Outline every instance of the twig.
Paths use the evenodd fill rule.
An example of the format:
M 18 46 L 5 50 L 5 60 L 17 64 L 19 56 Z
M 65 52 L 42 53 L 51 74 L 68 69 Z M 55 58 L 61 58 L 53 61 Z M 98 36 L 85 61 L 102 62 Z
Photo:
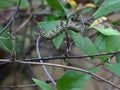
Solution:
M 63 68 L 74 70 L 78 71 L 91 75 L 96 78 L 103 81 L 108 84 L 113 86 L 114 87 L 118 88 L 119 90 L 120 88 L 118 85 L 116 85 L 113 83 L 95 74 L 86 70 L 79 68 L 68 66 L 58 64 L 46 63 L 30 62 L 26 61 L 28 62 L 17 60 L 12 63 L 16 63 L 29 64 L 42 65 L 51 66 Z M 1 61 L 10 62 L 12 61 L 8 60 L 4 59 L 5 60 L 0 60 Z
M 4 32 L 9 25 L 13 22 L 17 14 L 19 8 L 21 4 L 21 1 L 23 0 L 19 0 L 18 4 L 15 11 L 13 15 L 9 21 L 3 28 L 4 29 L 0 30 L 0 35 Z
M 54 85 L 56 85 L 56 83 L 52 77 L 49 73 L 46 67 L 44 66 L 46 65 L 42 65 L 43 68 L 45 72 Z M 39 47 L 40 36 L 38 36 L 36 44 L 36 50 L 39 58 L 41 59 L 40 51 L 38 50 L 40 50 Z M 40 60 L 40 63 L 44 63 L 43 60 Z
M 120 53 L 120 51 L 116 51 L 118 52 L 112 52 L 106 53 L 92 54 L 88 55 L 76 56 L 69 56 L 67 57 L 63 56 L 59 56 L 49 57 L 40 58 L 28 59 L 19 59 L 22 61 L 38 61 L 39 63 L 39 60 L 54 60 L 67 59 L 78 59 L 91 57 L 98 56 L 107 55 L 111 55 Z
M 31 87 L 38 86 L 35 84 L 30 84 L 28 85 L 23 85 L 11 86 L 0 86 L 0 88 L 20 88 Z
M 117 88 L 120 89 L 120 87 L 117 85 L 116 85 L 113 83 L 95 74 L 86 70 L 79 68 L 68 66 L 58 64 L 46 63 L 42 63 L 34 62 L 30 62 L 18 61 L 14 61 L 17 63 L 22 63 L 27 64 L 25 63 L 33 64 L 44 65 L 57 67 L 69 69 L 78 71 L 91 75 L 96 78 L 101 80 L 110 85 L 112 85 L 112 86 Z
M 64 55 L 66 57 L 70 56 L 69 55 L 69 51 L 70 47 L 68 36 L 67 32 L 65 30 L 66 42 L 66 47 L 67 45 L 66 51 Z
M 16 32 L 20 31 L 26 24 L 27 26 L 28 21 L 29 22 L 33 15 L 33 12 L 31 12 L 28 18 L 14 31 Z

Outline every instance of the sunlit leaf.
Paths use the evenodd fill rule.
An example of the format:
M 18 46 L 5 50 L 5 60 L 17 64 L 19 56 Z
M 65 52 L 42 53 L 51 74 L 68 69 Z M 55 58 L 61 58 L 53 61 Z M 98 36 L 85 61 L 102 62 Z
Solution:
M 53 88 L 48 84 L 44 82 L 34 78 L 32 78 L 33 81 L 41 88 L 43 89 L 41 90 L 53 90 Z
M 96 8 L 96 5 L 92 3 L 89 3 L 85 5 L 85 6 L 93 8 Z
M 98 25 L 104 21 L 108 20 L 107 19 L 107 18 L 103 16 L 99 18 L 94 21 L 90 26 L 90 28 L 94 28 L 97 24 Z

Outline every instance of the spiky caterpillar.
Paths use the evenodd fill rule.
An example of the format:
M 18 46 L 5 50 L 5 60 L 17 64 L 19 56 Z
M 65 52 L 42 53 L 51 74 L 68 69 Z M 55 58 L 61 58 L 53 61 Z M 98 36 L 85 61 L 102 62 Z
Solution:
M 58 35 L 66 30 L 71 30 L 75 32 L 82 32 L 82 29 L 80 28 L 83 28 L 80 22 L 79 21 L 75 21 L 71 19 L 67 20 L 69 21 L 64 21 L 60 23 L 61 24 L 57 26 L 52 30 L 50 32 L 46 32 L 44 29 L 39 27 L 38 29 L 39 31 L 40 36 L 45 39 L 52 39 L 58 36 Z

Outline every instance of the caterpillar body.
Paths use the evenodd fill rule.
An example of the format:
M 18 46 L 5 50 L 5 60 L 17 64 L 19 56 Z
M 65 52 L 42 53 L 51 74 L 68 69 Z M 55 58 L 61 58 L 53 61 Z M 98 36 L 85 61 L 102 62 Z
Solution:
M 48 32 L 44 30 L 44 29 L 39 27 L 38 29 L 39 31 L 40 36 L 45 39 L 52 39 L 56 37 L 60 34 L 66 30 L 71 30 L 75 32 L 82 32 L 82 28 L 81 30 L 82 26 L 81 23 L 77 21 L 73 21 L 72 19 L 67 20 L 69 21 L 64 21 L 60 23 L 61 24 L 57 26 L 52 30 Z

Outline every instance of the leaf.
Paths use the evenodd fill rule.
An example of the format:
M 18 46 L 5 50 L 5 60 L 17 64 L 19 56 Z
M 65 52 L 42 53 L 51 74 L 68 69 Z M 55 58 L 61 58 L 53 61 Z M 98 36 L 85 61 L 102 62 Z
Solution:
M 34 78 L 31 79 L 38 85 L 38 86 L 42 88 L 42 90 L 53 90 L 53 88 L 48 84 L 44 82 Z
M 91 75 L 90 75 L 76 71 L 71 70 L 66 72 L 65 72 L 63 76 L 57 81 L 57 89 L 60 90 L 83 90 L 85 83 L 90 79 Z M 89 70 L 92 71 L 94 72 L 98 70 L 99 69 L 95 67 Z
M 100 26 L 94 26 L 95 29 L 101 33 L 105 35 L 120 35 L 120 33 L 117 31 L 111 28 L 106 28 L 103 26 L 104 27 Z
M 11 52 L 12 50 L 12 45 L 11 41 L 9 37 L 9 35 L 7 31 L 5 31 L 0 37 L 0 47 L 8 52 Z M 1 31 L 1 26 L 0 29 Z
M 94 0 L 95 5 L 96 4 L 99 3 L 99 0 Z
M 97 36 L 95 42 L 95 44 L 99 52 L 112 52 L 120 50 L 120 36 L 106 36 L 101 34 Z
M 106 47 L 105 45 L 106 49 L 105 47 L 105 52 L 112 52 L 120 50 L 120 36 L 109 36 L 107 37 L 105 43 L 106 41 Z
M 19 0 L 11 0 L 13 1 L 7 0 L 0 0 L 0 8 L 5 8 L 12 7 L 16 4 L 18 4 Z M 29 6 L 29 4 L 27 0 L 22 0 L 21 3 L 20 7 L 25 8 Z
M 105 39 L 106 41 L 107 36 L 102 35 L 98 35 L 95 40 L 95 45 L 98 51 L 100 52 L 104 52 L 106 44 Z
M 78 33 L 70 32 L 70 34 L 72 37 L 74 41 L 76 46 L 82 51 L 86 54 L 94 54 L 98 52 L 95 46 L 91 41 L 90 39 L 86 37 L 85 38 L 81 37 L 83 36 Z
M 105 64 L 108 69 L 109 69 L 118 76 L 120 77 L 120 63 L 108 63 L 106 64 Z
M 94 18 L 97 18 L 101 16 L 106 15 L 113 12 L 120 10 L 120 0 L 104 0 L 103 4 L 100 6 L 100 7 L 93 15 Z
M 43 28 L 47 31 L 51 31 L 52 30 L 61 23 L 61 20 L 56 20 L 52 21 L 48 21 L 44 22 L 39 22 L 38 25 L 39 26 Z M 53 39 L 53 42 L 56 48 L 58 49 L 60 46 L 64 38 L 64 33 L 61 34 L 57 36 L 57 37 Z
M 0 8 L 6 8 L 11 6 L 14 5 L 7 0 L 0 0 Z
M 110 52 L 114 52 L 120 50 L 120 36 L 107 36 L 100 34 L 96 37 L 95 44 L 95 45 L 97 49 L 100 53 L 102 53 L 106 52 L 106 53 Z M 106 56 L 102 56 L 98 57 L 103 61 L 105 60 L 110 56 L 108 55 L 104 55 Z
M 60 46 L 64 38 L 64 33 L 61 33 L 60 35 L 53 39 L 53 42 L 56 48 L 59 49 Z
M 90 28 L 94 28 L 97 24 L 98 25 L 104 21 L 108 20 L 107 19 L 107 18 L 103 16 L 95 20 L 94 21 L 90 26 Z
M 106 44 L 106 40 L 108 37 L 104 35 L 101 34 L 97 36 L 95 40 L 95 45 L 99 53 L 104 53 L 107 45 Z M 98 58 L 103 62 L 110 56 L 108 55 L 103 56 L 105 55 L 97 57 Z
M 116 62 L 119 63 L 120 63 L 120 54 L 117 54 L 116 57 Z
M 52 9 L 57 10 L 63 9 L 61 5 L 59 0 L 52 0 L 52 3 L 51 0 L 47 0 L 47 1 L 49 5 Z
M 21 0 L 21 3 L 20 7 L 25 8 L 29 7 L 30 6 L 28 0 Z M 18 4 L 18 1 L 20 0 L 13 0 L 11 1 L 15 3 Z
M 47 31 L 51 31 L 52 30 L 61 23 L 61 20 L 53 20 L 51 21 L 39 22 L 36 24 L 40 27 L 43 28 Z

